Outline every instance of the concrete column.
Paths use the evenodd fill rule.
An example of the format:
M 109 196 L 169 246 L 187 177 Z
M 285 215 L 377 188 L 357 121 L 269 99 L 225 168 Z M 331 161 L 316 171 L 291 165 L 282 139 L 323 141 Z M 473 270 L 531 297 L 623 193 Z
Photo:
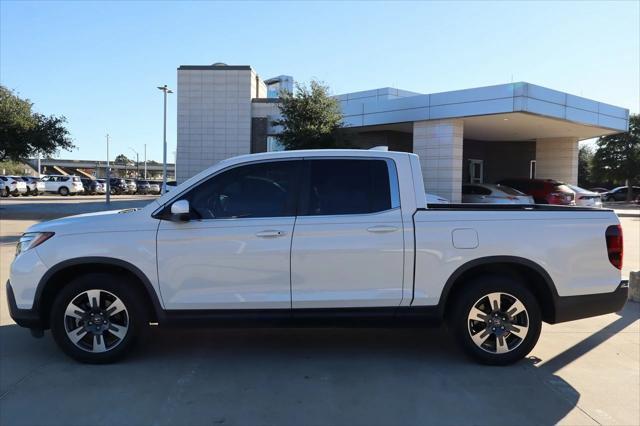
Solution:
M 546 138 L 536 140 L 536 178 L 545 179 L 555 179 L 570 184 L 577 185 L 578 175 L 578 159 L 579 147 L 577 138 Z
M 463 165 L 463 129 L 464 123 L 460 118 L 453 120 L 438 120 L 413 122 L 413 152 L 419 156 L 424 180 L 425 190 L 429 193 L 441 196 L 455 203 L 461 202 L 462 169 Z

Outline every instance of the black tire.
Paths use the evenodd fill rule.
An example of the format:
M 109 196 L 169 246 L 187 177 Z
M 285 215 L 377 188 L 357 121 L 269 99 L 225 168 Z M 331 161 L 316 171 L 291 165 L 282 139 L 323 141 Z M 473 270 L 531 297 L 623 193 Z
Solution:
M 10 194 L 14 197 L 18 197 L 20 196 L 20 192 L 19 194 L 18 190 L 16 190 L 12 193 Z
M 473 358 L 481 363 L 491 365 L 509 365 L 522 359 L 535 347 L 540 335 L 542 322 L 539 304 L 535 297 L 527 287 L 516 277 L 497 275 L 485 275 L 468 281 L 463 284 L 464 290 L 455 293 L 451 311 L 447 313 L 447 320 L 449 328 L 464 351 Z M 510 311 L 512 307 L 509 303 L 512 297 L 519 300 L 525 308 L 525 312 L 517 314 L 512 322 L 498 322 L 503 319 L 511 320 L 507 314 L 501 318 L 493 318 L 493 314 L 487 316 L 486 322 L 470 320 L 471 311 L 474 306 L 483 306 L 485 311 L 489 311 L 487 305 L 477 305 L 488 294 L 502 293 L 500 304 L 505 311 Z M 471 334 L 475 337 L 482 334 L 474 331 L 487 329 L 489 335 L 484 344 L 487 348 L 478 346 L 473 340 Z M 499 330 L 505 326 L 510 329 L 512 323 L 517 333 L 523 329 L 521 324 L 528 328 L 523 339 L 514 334 Z M 498 341 L 505 344 L 509 351 L 502 353 L 498 353 Z M 503 339 L 499 338 L 497 333 L 502 333 Z M 497 329 L 496 334 L 490 332 L 490 326 L 492 331 Z
M 144 334 L 148 327 L 148 312 L 143 302 L 143 298 L 133 282 L 126 278 L 118 275 L 106 273 L 89 273 L 76 278 L 63 288 L 54 300 L 51 311 L 50 323 L 52 335 L 59 346 L 68 356 L 83 363 L 100 364 L 110 363 L 119 360 L 132 350 L 140 336 Z M 106 303 L 109 296 L 115 296 L 121 300 L 125 307 L 127 319 L 126 324 L 127 329 L 125 335 L 118 343 L 102 352 L 91 352 L 78 346 L 71 341 L 67 333 L 69 326 L 69 321 L 75 321 L 65 314 L 68 304 L 79 297 L 88 290 L 101 290 L 101 300 Z M 92 340 L 94 335 L 88 332 L 84 340 Z M 102 335 L 112 338 L 115 336 L 103 333 Z M 100 336 L 104 345 L 106 340 Z M 113 317 L 109 317 L 109 321 L 114 321 Z M 86 305 L 83 305 L 87 313 Z M 108 309 L 108 304 L 104 309 Z
M 0 194 L 1 197 L 6 198 L 4 197 L 9 197 L 10 193 L 8 188 L 4 188 Z
M 69 195 L 69 190 L 68 188 L 63 186 L 59 188 L 58 192 L 61 196 L 65 196 Z

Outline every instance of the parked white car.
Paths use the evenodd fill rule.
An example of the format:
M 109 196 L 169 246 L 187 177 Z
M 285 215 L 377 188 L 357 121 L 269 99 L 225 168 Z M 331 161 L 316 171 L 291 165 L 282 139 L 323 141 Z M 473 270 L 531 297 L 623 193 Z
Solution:
M 601 194 L 573 185 L 567 184 L 568 187 L 575 192 L 575 202 L 577 206 L 591 207 L 602 208 L 602 198 Z
M 1 195 L 4 197 L 11 195 L 15 197 L 27 193 L 27 187 L 26 182 L 20 178 L 8 176 L 0 176 L 0 180 L 3 182 Z
M 27 195 L 32 195 L 36 196 L 40 194 L 45 192 L 45 186 L 41 179 L 37 177 L 27 176 L 22 176 L 21 179 L 26 182 L 27 188 Z
M 84 188 L 80 178 L 78 176 L 60 175 L 47 175 L 42 178 L 42 182 L 44 182 L 46 192 L 57 193 L 64 196 L 71 195 L 75 195 L 84 192 Z
M 275 152 L 241 156 L 219 162 L 142 208 L 79 215 L 33 225 L 20 238 L 7 285 L 9 312 L 17 324 L 29 328 L 38 337 L 48 328 L 63 351 L 77 360 L 94 363 L 111 362 L 126 354 L 149 323 L 213 324 L 224 325 L 235 323 L 279 326 L 408 324 L 447 319 L 449 328 L 465 351 L 480 362 L 504 365 L 521 359 L 532 350 L 540 334 L 542 322 L 555 323 L 618 311 L 627 300 L 628 282 L 621 281 L 622 237 L 619 221 L 613 210 L 541 205 L 500 205 L 426 204 L 419 157 L 411 153 L 353 150 L 313 150 Z
M 462 203 L 478 203 L 501 204 L 534 204 L 533 197 L 525 194 L 513 188 L 504 185 L 484 184 L 462 184 Z

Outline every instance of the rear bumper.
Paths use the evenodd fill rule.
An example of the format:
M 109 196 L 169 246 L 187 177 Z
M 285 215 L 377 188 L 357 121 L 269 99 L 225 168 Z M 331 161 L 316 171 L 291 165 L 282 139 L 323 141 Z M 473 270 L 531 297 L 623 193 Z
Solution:
M 40 330 L 43 329 L 43 323 L 38 312 L 31 309 L 19 309 L 17 306 L 14 294 L 9 279 L 6 284 L 7 302 L 8 300 L 9 311 L 11 318 L 20 326 L 32 329 L 36 329 Z
M 594 294 L 577 296 L 561 297 L 557 297 L 555 303 L 555 315 L 553 323 L 557 323 L 576 320 L 616 312 L 622 309 L 626 302 L 628 297 L 629 285 L 627 280 L 620 283 L 616 290 L 610 293 Z

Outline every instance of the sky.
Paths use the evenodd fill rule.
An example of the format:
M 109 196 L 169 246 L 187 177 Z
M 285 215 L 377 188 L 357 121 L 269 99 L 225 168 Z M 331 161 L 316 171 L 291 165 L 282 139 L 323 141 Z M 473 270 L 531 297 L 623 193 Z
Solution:
M 162 161 L 162 93 L 155 87 L 165 84 L 176 88 L 177 66 L 222 63 L 252 66 L 263 79 L 287 73 L 300 83 L 316 79 L 325 82 L 334 94 L 391 86 L 424 93 L 430 93 L 520 81 L 524 81 L 627 108 L 636 113 L 640 111 L 640 1 L 606 2 L 363 2 L 177 2 L 0 1 L 0 83 L 32 101 L 37 112 L 66 116 L 76 150 L 60 153 L 59 158 L 102 159 L 106 156 L 105 134 L 111 137 L 111 159 L 121 152 L 131 158 L 138 152 L 142 162 L 145 143 L 149 160 Z M 173 162 L 176 140 L 176 95 L 168 95 L 168 161 Z

